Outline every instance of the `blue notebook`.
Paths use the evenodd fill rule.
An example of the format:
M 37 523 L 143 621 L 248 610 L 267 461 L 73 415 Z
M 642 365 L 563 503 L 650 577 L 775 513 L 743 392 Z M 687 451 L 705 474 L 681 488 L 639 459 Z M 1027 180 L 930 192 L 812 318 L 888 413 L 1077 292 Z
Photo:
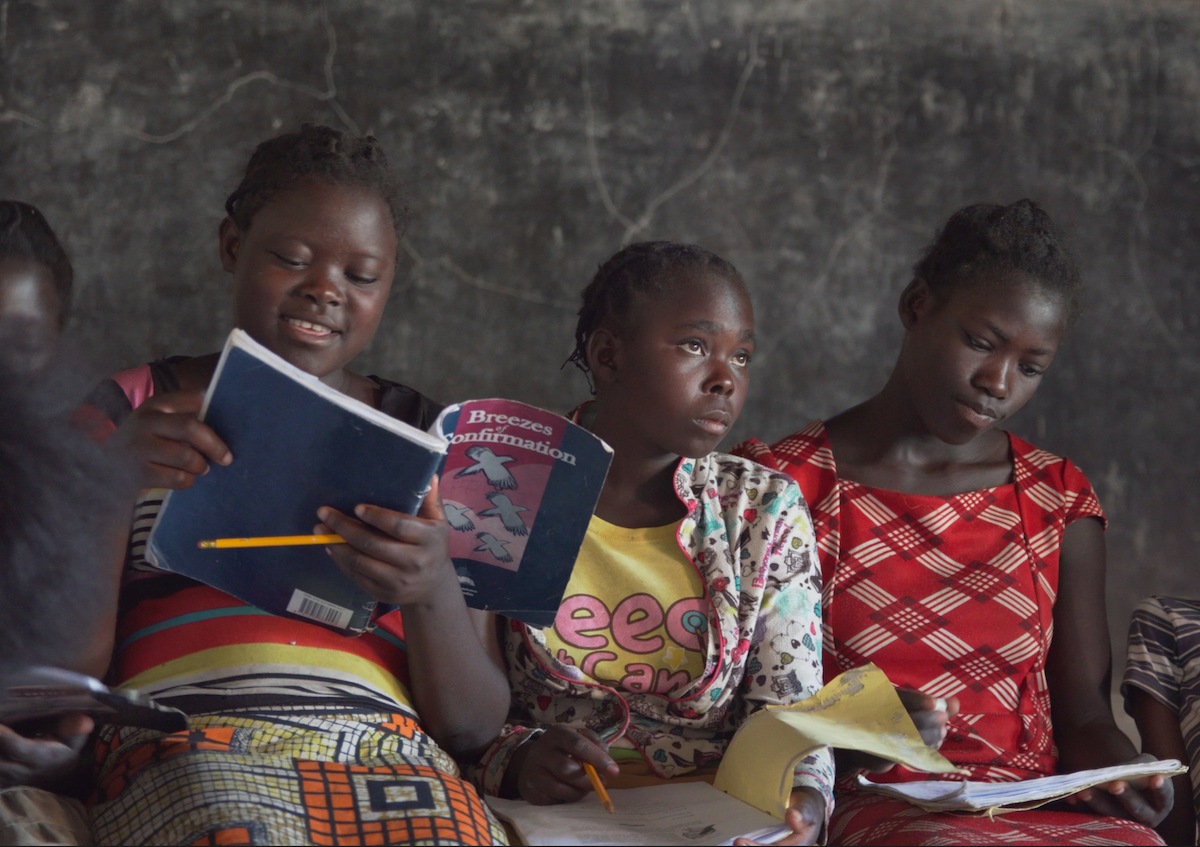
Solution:
M 211 585 L 267 612 L 314 621 L 351 635 L 362 633 L 385 607 L 338 570 L 322 545 L 200 550 L 199 540 L 310 534 L 319 506 L 328 505 L 350 514 L 359 502 L 415 514 L 434 474 L 441 471 L 440 491 L 450 528 L 450 552 L 468 605 L 543 627 L 553 623 L 611 462 L 612 451 L 602 440 L 558 415 L 510 400 L 475 400 L 446 408 L 428 434 L 334 390 L 261 346 L 240 330 L 233 330 L 222 353 L 200 415 L 228 445 L 235 459 L 227 468 L 215 464 L 188 489 L 168 492 L 147 544 L 147 558 L 155 565 Z
M 335 390 L 260 345 L 237 328 L 227 340 L 199 416 L 228 444 L 234 458 L 229 467 L 215 464 L 188 489 L 169 492 L 148 541 L 147 557 L 153 564 L 215 587 L 265 611 L 311 620 L 357 635 L 367 627 L 378 603 L 338 569 L 322 546 L 202 550 L 196 545 L 206 539 L 310 534 L 317 521 L 317 508 L 328 505 L 350 514 L 356 505 L 364 502 L 411 514 L 415 513 L 449 445 L 445 438 L 422 431 Z

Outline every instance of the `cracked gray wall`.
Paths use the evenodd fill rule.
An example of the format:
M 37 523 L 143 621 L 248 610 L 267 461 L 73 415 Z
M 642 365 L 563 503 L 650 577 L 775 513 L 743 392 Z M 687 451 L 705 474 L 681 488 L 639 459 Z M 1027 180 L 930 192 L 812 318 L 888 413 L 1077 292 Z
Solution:
M 73 329 L 107 370 L 166 354 L 216 350 L 230 325 L 229 297 L 214 243 L 223 201 L 257 140 L 310 119 L 378 134 L 410 187 L 417 214 L 387 319 L 361 367 L 405 381 L 443 400 L 501 394 L 564 410 L 586 395 L 582 377 L 558 368 L 570 349 L 576 296 L 598 264 L 625 240 L 662 237 L 700 242 L 739 265 L 755 293 L 762 340 L 751 398 L 735 435 L 773 439 L 868 396 L 886 377 L 899 336 L 893 303 L 919 250 L 950 212 L 971 200 L 1035 197 L 1074 229 L 1091 288 L 1089 304 L 1034 404 L 1016 422 L 1017 433 L 1073 458 L 1089 473 L 1110 513 L 1111 627 L 1120 651 L 1131 605 L 1151 591 L 1195 593 L 1200 495 L 1192 478 L 1200 455 L 1196 434 L 1200 357 L 1197 210 L 1200 188 L 1200 4 L 1114 0 L 821 0 L 773 2 L 392 2 L 316 4 L 179 0 L 0 2 L 2 194 L 38 203 L 64 237 L 79 271 Z

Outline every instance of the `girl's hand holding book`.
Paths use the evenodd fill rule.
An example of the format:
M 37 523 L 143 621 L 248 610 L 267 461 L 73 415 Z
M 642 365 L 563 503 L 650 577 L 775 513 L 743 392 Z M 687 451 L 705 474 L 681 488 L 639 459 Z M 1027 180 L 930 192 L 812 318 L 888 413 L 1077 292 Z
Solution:
M 207 472 L 210 460 L 226 466 L 233 460 L 230 450 L 211 428 L 197 419 L 204 397 L 201 391 L 176 391 L 150 398 L 133 411 L 117 430 L 110 440 L 111 445 L 130 454 L 139 467 L 139 486 L 144 489 L 161 488 L 180 490 L 192 487 L 196 477 Z
M 1125 818 L 1150 827 L 1156 827 L 1168 816 L 1174 804 L 1174 785 L 1170 778 L 1160 775 L 1138 780 L 1119 780 L 1085 789 L 1065 801 L 1079 811 L 1084 811 L 1079 805 L 1084 804 L 1095 813 L 1107 816 Z M 1135 757 L 1131 762 L 1152 762 L 1157 760 L 1152 754 L 1144 753 Z
M 346 543 L 327 547 L 328 553 L 343 572 L 381 602 L 399 606 L 408 606 L 433 603 L 440 592 L 451 584 L 457 590 L 458 580 L 449 556 L 449 529 L 438 492 L 438 478 L 434 476 L 431 487 L 416 516 L 364 504 L 357 506 L 353 517 L 327 506 L 317 511 L 322 523 L 314 529 L 314 534 L 337 533 Z
M 790 834 L 777 841 L 769 842 L 776 845 L 812 845 L 817 843 L 825 820 L 825 800 L 816 789 L 804 787 L 793 790 L 790 805 L 785 816 L 785 822 L 791 830 Z M 738 838 L 733 841 L 737 847 L 752 847 L 760 843 L 747 838 Z
M 956 697 L 938 698 L 913 689 L 896 687 L 896 692 L 910 718 L 927 745 L 934 750 L 939 750 L 949 731 L 949 721 L 959 712 L 959 702 Z M 861 770 L 873 773 L 883 773 L 891 770 L 896 763 L 863 752 L 839 749 L 834 752 L 839 772 Z

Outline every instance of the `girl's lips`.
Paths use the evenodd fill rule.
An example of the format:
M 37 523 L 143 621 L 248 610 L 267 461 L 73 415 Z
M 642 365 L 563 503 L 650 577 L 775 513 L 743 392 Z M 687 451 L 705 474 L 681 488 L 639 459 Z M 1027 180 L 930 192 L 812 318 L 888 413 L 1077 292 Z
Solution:
M 730 424 L 728 418 L 714 417 L 695 418 L 695 423 L 701 428 L 715 435 L 723 435 L 729 428 Z
M 288 316 L 284 316 L 280 319 L 293 335 L 305 340 L 322 340 L 331 338 L 337 335 L 337 331 L 318 323 Z
M 961 415 L 969 422 L 978 427 L 987 427 L 997 423 L 997 417 L 982 412 L 971 405 L 959 400 L 954 400 Z

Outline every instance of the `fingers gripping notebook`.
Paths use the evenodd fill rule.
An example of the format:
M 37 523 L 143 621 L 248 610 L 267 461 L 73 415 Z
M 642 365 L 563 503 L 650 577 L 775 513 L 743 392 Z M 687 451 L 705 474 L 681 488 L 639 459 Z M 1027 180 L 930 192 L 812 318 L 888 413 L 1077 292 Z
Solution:
M 297 536 L 312 532 L 318 507 L 329 506 L 349 515 L 360 502 L 414 515 L 434 475 L 445 464 L 440 490 L 451 531 L 450 550 L 468 605 L 505 614 L 539 627 L 552 623 L 611 461 L 611 449 L 596 437 L 561 417 L 511 400 L 478 400 L 445 409 L 431 432 L 424 432 L 339 392 L 279 357 L 237 329 L 227 339 L 199 416 L 227 443 L 234 458 L 228 467 L 212 464 L 190 489 L 168 492 L 148 541 L 147 558 L 157 566 L 209 584 L 267 612 L 314 621 L 351 635 L 364 632 L 377 612 L 377 601 L 337 568 L 322 545 L 229 547 L 198 547 L 205 540 Z

